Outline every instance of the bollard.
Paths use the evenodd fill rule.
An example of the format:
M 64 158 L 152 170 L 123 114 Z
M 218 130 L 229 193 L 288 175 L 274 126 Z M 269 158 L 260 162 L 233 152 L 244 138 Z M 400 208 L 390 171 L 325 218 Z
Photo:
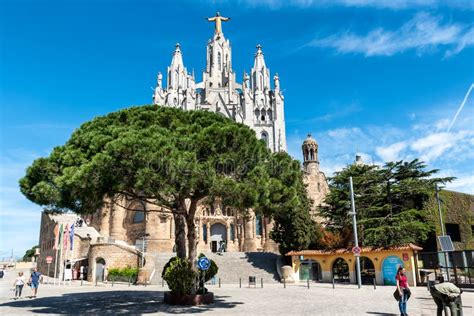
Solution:
M 144 284 L 145 288 L 147 285 L 147 280 L 145 279 Z
M 240 289 L 242 285 L 241 278 L 239 278 L 239 287 Z
M 261 288 L 263 288 L 263 278 L 261 278 Z
M 81 287 L 83 284 L 83 279 L 81 277 Z
M 307 288 L 310 289 L 310 285 L 309 278 L 307 280 Z
M 334 290 L 335 288 L 335 281 L 334 277 L 332 281 L 333 287 Z
M 128 287 L 129 286 L 130 288 L 131 285 L 131 281 L 129 277 Z
M 282 279 L 284 280 L 284 288 L 286 288 L 286 278 Z
M 374 290 L 376 289 L 376 280 L 377 279 L 373 278 L 373 282 Z
M 219 288 L 221 288 L 221 278 L 219 278 Z
M 95 284 L 96 287 L 98 282 L 97 277 L 95 281 L 96 281 Z

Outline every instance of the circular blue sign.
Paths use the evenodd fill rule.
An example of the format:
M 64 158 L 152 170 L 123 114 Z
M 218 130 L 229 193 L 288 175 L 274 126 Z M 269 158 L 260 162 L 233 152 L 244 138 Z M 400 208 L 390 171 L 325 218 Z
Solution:
M 402 261 L 399 257 L 395 256 L 389 256 L 384 259 L 382 266 L 382 269 L 384 285 L 396 285 L 396 275 L 398 268 L 398 267 L 403 266 L 403 262 Z
M 202 257 L 198 259 L 197 265 L 199 269 L 203 271 L 207 271 L 210 267 L 211 263 L 209 259 L 206 257 Z

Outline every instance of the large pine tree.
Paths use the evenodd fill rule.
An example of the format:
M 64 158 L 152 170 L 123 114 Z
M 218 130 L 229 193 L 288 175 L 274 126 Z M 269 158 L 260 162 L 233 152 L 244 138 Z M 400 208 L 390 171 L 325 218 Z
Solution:
M 351 215 L 349 215 L 350 203 L 349 176 L 352 176 L 356 197 L 355 201 L 357 212 L 359 236 L 359 244 L 366 246 L 381 246 L 386 247 L 410 243 L 421 243 L 427 239 L 429 232 L 433 230 L 434 226 L 428 219 L 427 202 L 434 193 L 435 184 L 450 182 L 454 178 L 442 178 L 434 177 L 438 170 L 426 170 L 426 165 L 416 159 L 409 162 L 400 161 L 387 163 L 383 166 L 357 165 L 351 165 L 334 175 L 330 180 L 330 192 L 325 200 L 326 205 L 319 209 L 320 215 L 326 219 L 326 230 L 337 237 L 339 247 L 349 247 L 353 244 Z

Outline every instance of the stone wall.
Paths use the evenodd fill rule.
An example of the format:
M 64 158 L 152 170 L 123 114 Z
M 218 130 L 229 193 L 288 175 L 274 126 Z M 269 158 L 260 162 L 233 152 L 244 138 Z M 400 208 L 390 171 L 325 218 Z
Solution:
M 105 265 L 107 270 L 114 268 L 121 268 L 130 267 L 134 268 L 138 267 L 139 259 L 140 257 L 138 252 L 132 247 L 122 245 L 114 243 L 96 243 L 98 244 L 91 244 L 88 256 L 89 260 L 89 269 L 88 280 L 95 283 L 96 269 L 96 264 L 97 260 L 102 259 L 105 261 Z

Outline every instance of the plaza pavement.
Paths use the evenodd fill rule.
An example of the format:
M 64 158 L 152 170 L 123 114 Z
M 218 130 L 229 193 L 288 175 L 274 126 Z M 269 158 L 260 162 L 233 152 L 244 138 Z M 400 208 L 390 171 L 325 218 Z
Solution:
M 12 300 L 13 293 L 10 289 L 16 274 L 9 272 L 6 278 L 0 281 L 0 315 L 12 315 L 38 313 L 53 314 L 79 314 L 88 315 L 111 314 L 115 315 L 140 314 L 198 314 L 202 313 L 220 315 L 398 315 L 398 306 L 392 295 L 395 287 L 385 287 L 379 286 L 374 290 L 372 286 L 364 286 L 360 290 L 354 285 L 336 285 L 334 290 L 331 284 L 321 284 L 311 283 L 309 290 L 305 284 L 288 284 L 285 289 L 282 284 L 264 284 L 264 289 L 260 288 L 260 284 L 255 288 L 249 288 L 243 284 L 241 289 L 238 284 L 222 284 L 221 288 L 216 285 L 208 286 L 215 294 L 215 303 L 209 306 L 189 307 L 169 306 L 162 303 L 164 291 L 168 289 L 160 285 L 148 286 L 128 286 L 127 284 L 101 285 L 96 286 L 89 284 L 81 286 L 79 282 L 62 286 L 41 284 L 36 299 L 24 298 L 17 300 Z M 412 289 L 413 295 L 408 303 L 408 311 L 410 315 L 436 315 L 436 307 L 425 286 Z M 464 315 L 473 315 L 474 292 L 463 293 Z M 29 288 L 25 288 L 24 295 L 30 295 Z

